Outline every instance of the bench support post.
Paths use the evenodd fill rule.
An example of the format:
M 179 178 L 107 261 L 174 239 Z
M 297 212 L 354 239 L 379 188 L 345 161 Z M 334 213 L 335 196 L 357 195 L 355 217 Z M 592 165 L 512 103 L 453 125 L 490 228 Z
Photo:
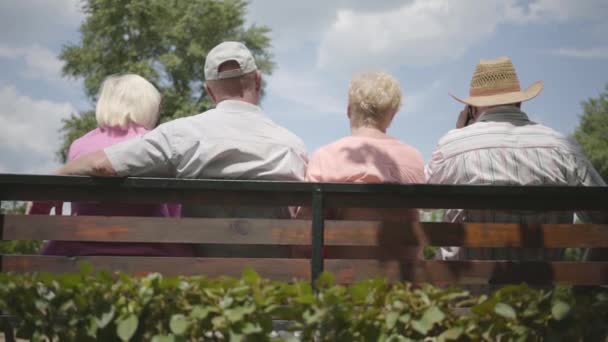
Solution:
M 314 283 L 323 270 L 324 266 L 323 250 L 324 240 L 324 198 L 322 189 L 318 186 L 314 188 L 312 196 L 312 240 L 311 269 L 311 276 L 314 285 Z

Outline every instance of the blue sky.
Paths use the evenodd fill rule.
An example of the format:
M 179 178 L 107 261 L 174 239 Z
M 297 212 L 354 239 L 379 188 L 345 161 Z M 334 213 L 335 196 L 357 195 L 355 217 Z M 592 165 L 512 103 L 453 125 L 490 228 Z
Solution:
M 266 112 L 276 121 L 298 134 L 306 143 L 310 152 L 349 133 L 345 112 L 348 83 L 354 73 L 365 70 L 384 70 L 399 78 L 406 101 L 388 133 L 418 148 L 428 161 L 438 139 L 453 127 L 461 106 L 448 96 L 448 92 L 463 96 L 467 94 L 471 74 L 479 59 L 506 55 L 512 57 L 524 88 L 536 80 L 545 80 L 545 89 L 538 98 L 523 105 L 531 118 L 568 135 L 575 129 L 581 111 L 580 102 L 603 91 L 608 79 L 608 0 L 389 0 L 379 1 L 357 0 L 310 0 L 306 1 L 252 0 L 249 9 L 248 22 L 269 26 L 272 30 L 273 48 L 277 69 L 268 79 L 267 95 L 262 104 Z M 58 165 L 54 155 L 59 145 L 58 135 L 61 120 L 72 112 L 93 108 L 83 94 L 81 81 L 61 78 L 61 63 L 56 57 L 64 43 L 79 40 L 78 28 L 83 18 L 76 0 L 3 0 L 0 4 L 0 172 L 43 173 L 51 171 Z

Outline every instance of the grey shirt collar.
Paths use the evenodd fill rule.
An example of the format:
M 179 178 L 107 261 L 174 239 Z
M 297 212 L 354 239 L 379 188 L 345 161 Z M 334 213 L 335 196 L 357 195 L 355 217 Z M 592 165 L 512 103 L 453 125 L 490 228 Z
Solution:
M 533 123 L 529 118 L 526 113 L 522 111 L 518 108 L 514 106 L 510 106 L 501 106 L 490 109 L 481 114 L 477 121 L 478 122 L 506 122 L 516 124 L 528 124 Z

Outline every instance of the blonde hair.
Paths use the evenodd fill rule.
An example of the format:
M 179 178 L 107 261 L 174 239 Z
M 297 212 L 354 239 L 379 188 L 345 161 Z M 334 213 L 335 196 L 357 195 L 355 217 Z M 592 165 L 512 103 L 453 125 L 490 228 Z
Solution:
M 389 124 L 390 116 L 398 111 L 401 105 L 402 99 L 401 90 L 398 82 L 395 78 L 388 74 L 383 72 L 366 72 L 354 76 L 350 83 L 349 92 L 349 105 L 352 123 L 356 126 L 372 126 L 377 127 Z
M 148 129 L 153 129 L 159 118 L 161 96 L 157 89 L 148 81 L 139 75 L 133 74 L 126 74 L 122 75 L 113 75 L 106 78 L 101 86 L 96 107 L 96 119 L 99 127 L 117 127 L 126 128 L 131 122 L 142 126 Z

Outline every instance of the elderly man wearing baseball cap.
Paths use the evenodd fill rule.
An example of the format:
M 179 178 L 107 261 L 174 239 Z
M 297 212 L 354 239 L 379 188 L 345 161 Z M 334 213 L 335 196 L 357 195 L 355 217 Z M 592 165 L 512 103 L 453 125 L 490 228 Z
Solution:
M 604 182 L 574 141 L 550 128 L 534 122 L 521 110 L 522 102 L 535 98 L 544 88 L 541 80 L 522 90 L 514 67 L 509 58 L 501 57 L 491 60 L 481 60 L 477 66 L 471 82 L 469 97 L 463 99 L 453 96 L 456 100 L 466 104 L 457 121 L 457 127 L 441 138 L 425 170 L 428 183 L 476 185 L 557 185 L 580 186 L 605 186 Z M 483 222 L 544 223 L 573 223 L 573 212 L 520 212 L 465 210 L 448 210 L 445 219 L 452 222 L 464 222 L 468 221 Z M 441 249 L 441 256 L 446 259 L 519 259 L 536 260 L 545 259 L 560 260 L 562 255 L 562 250 L 475 249 L 450 247 Z M 586 213 L 576 213 L 580 218 L 591 219 Z
M 117 144 L 68 163 L 57 172 L 64 175 L 151 176 L 202 179 L 304 180 L 307 161 L 306 149 L 302 140 L 288 130 L 274 123 L 259 107 L 262 81 L 253 56 L 246 46 L 237 42 L 223 42 L 211 50 L 206 57 L 204 69 L 206 81 L 205 90 L 215 104 L 215 108 L 200 114 L 175 120 L 161 125 L 140 138 Z M 184 205 L 183 212 L 185 216 L 245 216 L 249 214 L 246 209 L 234 212 L 229 209 L 217 208 L 190 208 Z M 265 216 L 288 215 L 287 208 L 270 208 Z

